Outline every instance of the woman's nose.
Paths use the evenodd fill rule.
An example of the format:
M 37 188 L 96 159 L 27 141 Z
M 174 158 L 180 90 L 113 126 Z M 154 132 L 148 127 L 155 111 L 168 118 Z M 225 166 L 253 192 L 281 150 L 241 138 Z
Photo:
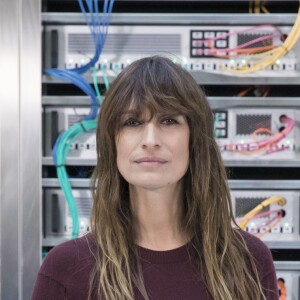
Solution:
M 161 137 L 160 138 L 160 133 L 159 129 L 155 123 L 151 121 L 152 122 L 147 123 L 143 131 L 142 146 L 142 147 L 146 148 L 147 147 L 153 148 L 151 147 L 159 147 L 161 143 L 160 141 Z

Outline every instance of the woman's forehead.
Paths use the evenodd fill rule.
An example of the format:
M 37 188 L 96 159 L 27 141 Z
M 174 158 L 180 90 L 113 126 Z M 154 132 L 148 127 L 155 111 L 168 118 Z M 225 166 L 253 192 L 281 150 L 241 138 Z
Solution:
M 176 116 L 183 115 L 182 112 L 181 112 L 174 110 L 163 109 L 156 111 L 151 111 L 149 108 L 145 107 L 141 108 L 143 109 L 132 109 L 124 110 L 121 116 L 121 118 L 127 118 L 131 117 L 138 118 L 144 118 L 148 120 L 149 118 L 149 120 L 153 118 L 160 118 L 166 116 Z
M 162 115 L 169 114 L 176 115 L 183 114 L 183 112 L 177 107 L 172 106 L 174 105 L 169 105 L 162 100 L 158 101 L 156 101 L 153 99 L 150 100 L 146 99 L 131 99 L 127 106 L 125 103 L 121 112 L 121 115 L 149 116 L 152 117 L 155 115 Z

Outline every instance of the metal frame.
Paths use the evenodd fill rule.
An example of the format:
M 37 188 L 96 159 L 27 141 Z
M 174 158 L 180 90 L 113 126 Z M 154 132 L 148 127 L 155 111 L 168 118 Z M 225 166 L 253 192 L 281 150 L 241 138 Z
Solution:
M 299 271 L 300 269 L 300 262 L 298 261 L 274 261 L 274 263 L 276 270 L 281 270 L 279 271 L 286 270 L 292 270 Z
M 215 14 L 208 14 L 194 13 L 189 14 L 173 13 L 112 13 L 110 24 L 128 24 L 130 19 L 130 24 L 147 24 L 151 25 L 156 24 L 162 24 L 167 25 L 171 24 L 182 25 L 193 25 L 200 24 L 202 25 L 207 24 L 211 25 L 214 19 L 213 25 L 221 25 L 225 24 L 229 25 L 234 24 L 243 24 L 248 25 L 260 23 L 289 25 L 293 24 L 297 15 L 295 11 L 295 14 L 272 14 L 268 15 L 264 14 L 258 15 L 238 14 L 234 14 L 234 18 L 232 18 L 232 14 L 218 14 L 217 19 Z M 85 24 L 84 16 L 80 13 L 42 13 L 42 21 L 48 24 Z
M 206 72 L 202 71 L 190 71 L 190 73 L 198 84 L 203 85 L 215 85 L 216 83 L 224 85 L 300 85 L 300 76 L 290 77 L 284 77 L 284 75 L 281 77 L 243 77 L 224 74 Z M 51 84 L 52 83 L 61 84 L 65 83 L 65 80 L 58 78 L 52 77 L 48 75 L 44 75 L 42 79 L 43 83 Z M 89 73 L 82 76 L 89 82 L 92 83 L 92 77 Z M 111 82 L 116 78 L 109 75 L 107 77 L 110 82 Z M 102 83 L 104 82 L 102 77 L 100 77 L 98 82 Z
M 228 180 L 229 187 L 232 189 L 247 189 L 262 190 L 266 189 L 281 190 L 283 189 L 288 190 L 300 190 L 300 180 Z M 90 188 L 91 184 L 90 179 L 75 179 L 70 179 L 70 183 L 73 188 Z M 54 178 L 44 178 L 42 181 L 42 186 L 46 188 L 59 188 L 60 186 L 58 179 Z
M 218 109 L 232 107 L 283 107 L 294 107 L 298 109 L 300 108 L 300 97 L 220 97 L 222 96 L 216 97 L 208 96 L 207 98 L 212 109 Z M 88 107 L 91 99 L 87 96 L 75 96 L 42 96 L 42 104 L 45 106 L 58 106 L 56 105 L 65 106 L 84 106 Z
M 23 299 L 30 299 L 34 282 L 41 260 L 41 144 L 41 58 L 41 4 L 39 0 L 2 0 L 0 4 L 0 54 L 1 71 L 0 76 L 1 87 L 0 92 L 1 106 L 0 115 L 1 119 L 0 134 L 0 207 L 1 214 L 0 223 L 0 238 L 1 280 L 0 299 L 10 300 Z
M 224 165 L 227 167 L 281 167 L 300 168 L 300 154 L 298 154 L 292 159 L 286 160 L 282 159 L 274 160 L 257 160 L 253 159 L 245 160 L 232 160 L 224 159 Z M 96 166 L 96 159 L 88 158 L 84 158 L 70 157 L 66 159 L 66 165 L 72 166 Z M 53 158 L 49 156 L 42 157 L 42 164 L 45 166 L 54 166 Z

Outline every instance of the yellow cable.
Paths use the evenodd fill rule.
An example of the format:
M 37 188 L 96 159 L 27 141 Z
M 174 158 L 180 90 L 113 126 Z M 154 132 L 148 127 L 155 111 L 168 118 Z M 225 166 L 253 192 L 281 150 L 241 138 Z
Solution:
M 277 203 L 278 205 L 283 206 L 286 204 L 286 200 L 282 197 L 276 196 L 268 198 L 267 199 L 263 201 L 257 206 L 249 212 L 242 218 L 244 219 L 241 223 L 240 221 L 239 227 L 244 230 L 246 227 L 251 218 L 257 214 L 267 206 L 273 203 Z
M 264 3 L 261 3 L 260 6 L 261 11 L 262 11 L 267 14 L 270 14 L 270 11 L 266 8 Z
M 255 6 L 254 10 L 255 14 L 259 14 L 260 12 L 260 1 L 259 0 L 255 0 L 255 4 L 254 2 Z
M 298 40 L 300 36 L 300 6 L 299 6 L 297 17 L 293 26 L 289 34 L 283 43 L 283 44 L 278 46 L 274 49 L 253 55 L 246 59 L 246 63 L 242 66 L 235 68 L 237 69 L 232 69 L 232 67 L 228 68 L 229 67 L 223 67 L 223 69 L 232 73 L 239 74 L 243 74 L 255 72 L 266 68 L 272 65 L 277 62 L 276 61 L 280 59 L 288 53 L 294 46 Z M 259 60 L 257 59 L 262 58 Z

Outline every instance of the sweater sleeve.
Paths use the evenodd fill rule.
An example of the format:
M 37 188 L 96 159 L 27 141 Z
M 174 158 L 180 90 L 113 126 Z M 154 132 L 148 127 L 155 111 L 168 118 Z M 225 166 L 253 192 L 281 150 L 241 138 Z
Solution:
M 239 233 L 241 233 L 245 241 L 250 252 L 254 258 L 256 262 L 261 283 L 263 289 L 267 300 L 279 300 L 279 294 L 277 282 L 277 278 L 272 256 L 271 252 L 267 246 L 258 238 L 246 232 L 242 231 Z
M 39 273 L 37 277 L 37 278 L 31 300 L 60 300 L 67 299 L 66 290 L 64 286 L 58 282 L 51 278 L 41 273 Z
M 265 251 L 265 255 L 264 260 L 265 264 L 262 273 L 263 274 L 261 278 L 262 286 L 264 290 L 265 294 L 267 300 L 278 300 L 279 298 L 279 294 L 277 281 L 277 277 L 273 260 L 272 256 L 270 251 L 264 243 Z
M 262 284 L 265 294 L 267 300 L 278 300 L 279 298 L 279 293 L 278 289 L 276 273 L 272 271 L 268 274 L 261 280 Z

